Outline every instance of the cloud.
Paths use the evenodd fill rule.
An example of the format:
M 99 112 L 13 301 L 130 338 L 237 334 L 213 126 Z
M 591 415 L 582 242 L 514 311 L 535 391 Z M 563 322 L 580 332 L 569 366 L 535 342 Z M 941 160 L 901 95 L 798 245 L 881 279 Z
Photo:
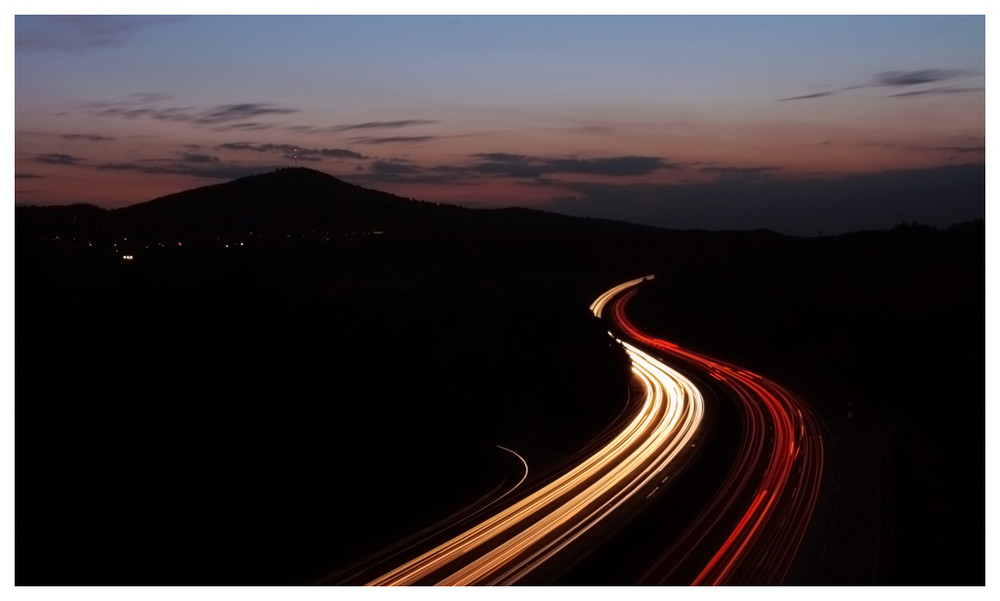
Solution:
M 657 157 L 630 156 L 584 159 L 573 157 L 546 158 L 498 152 L 470 154 L 474 162 L 466 165 L 441 165 L 426 167 L 399 160 L 377 160 L 371 164 L 367 172 L 353 177 L 367 182 L 451 185 L 466 185 L 478 183 L 489 177 L 508 177 L 522 180 L 523 184 L 553 186 L 561 186 L 564 182 L 551 182 L 544 176 L 552 174 L 565 174 L 611 176 L 616 177 L 646 175 L 660 169 L 679 169 L 682 165 L 667 162 Z
M 165 25 L 182 20 L 179 16 L 129 16 L 77 15 L 75 16 L 15 16 L 15 46 L 18 51 L 75 51 L 120 47 L 126 45 L 134 34 L 144 29 Z
M 900 71 L 888 71 L 877 74 L 870 86 L 875 87 L 900 87 L 920 85 L 928 83 L 933 83 L 967 75 L 968 71 L 939 69 L 924 69 L 922 70 Z
M 276 105 L 272 103 L 252 102 L 218 105 L 205 109 L 188 106 L 163 106 L 164 102 L 171 99 L 169 95 L 157 93 L 140 93 L 128 96 L 125 100 L 88 102 L 82 106 L 87 112 L 102 117 L 133 119 L 147 118 L 160 121 L 187 122 L 197 125 L 214 126 L 215 130 L 223 131 L 236 129 L 253 130 L 273 127 L 272 123 L 250 120 L 259 117 L 294 114 L 298 109 Z
M 85 159 L 62 153 L 45 153 L 36 155 L 36 161 L 49 164 L 68 165 L 76 165 L 87 160 Z
M 398 161 L 376 160 L 371 164 L 370 169 L 371 173 L 376 174 L 415 174 L 422 173 L 421 169 L 407 163 Z
M 242 120 L 263 115 L 286 114 L 297 113 L 297 109 L 278 107 L 268 103 L 241 103 L 235 104 L 220 105 L 202 112 L 193 119 L 198 123 L 211 124 Z
M 781 102 L 814 99 L 828 97 L 846 91 L 870 88 L 902 88 L 925 85 L 975 75 L 972 71 L 953 69 L 921 69 L 905 71 L 887 71 L 876 74 L 870 81 L 863 83 L 832 90 L 777 99 Z M 935 89 L 901 92 L 887 96 L 893 98 L 939 94 L 962 93 L 982 90 L 982 88 L 960 88 L 944 87 Z
M 981 153 L 985 152 L 985 146 L 948 146 L 946 147 L 937 147 L 933 150 L 945 151 L 963 154 L 966 153 Z
M 464 170 L 447 167 L 438 167 L 422 168 L 407 161 L 397 160 L 375 160 L 371 164 L 366 172 L 354 174 L 350 176 L 351 181 L 360 184 L 424 184 L 453 186 L 470 184 L 478 181 L 479 177 Z M 359 164 L 358 169 L 363 169 Z
M 984 88 L 978 87 L 941 87 L 924 90 L 902 92 L 889 95 L 889 97 L 894 98 L 915 97 L 922 96 L 945 95 L 960 94 L 978 92 L 984 91 Z
M 220 144 L 214 148 L 218 149 L 280 154 L 288 158 L 295 155 L 304 160 L 319 160 L 319 158 L 362 159 L 368 159 L 365 155 L 345 149 L 327 148 L 307 148 L 286 144 L 254 144 L 241 142 Z
M 438 123 L 432 120 L 409 119 L 407 120 L 381 121 L 374 121 L 362 123 L 336 126 L 327 129 L 329 131 L 345 131 L 363 129 L 388 129 L 408 127 Z
M 141 101 L 109 104 L 101 103 L 92 103 L 88 106 L 97 110 L 93 113 L 97 116 L 128 119 L 147 118 L 164 121 L 192 121 L 196 118 L 192 113 L 194 107 L 155 107 L 145 106 L 145 102 Z
M 403 136 L 381 137 L 360 137 L 352 139 L 351 142 L 355 143 L 370 144 L 405 143 L 421 143 L 435 140 L 448 136 L 431 136 Z
M 403 120 L 374 121 L 352 124 L 329 126 L 303 125 L 291 125 L 283 128 L 287 131 L 303 134 L 323 134 L 382 129 L 394 129 L 439 123 L 435 120 L 411 119 Z M 367 142 L 370 138 L 362 137 L 353 141 Z M 409 136 L 406 141 L 412 141 Z M 371 138 L 373 140 L 379 140 L 379 138 Z
M 201 146 L 196 144 L 188 144 L 175 153 L 176 158 L 156 158 L 122 162 L 107 162 L 93 166 L 97 171 L 128 171 L 152 175 L 181 175 L 211 179 L 233 179 L 281 168 L 289 165 L 265 165 L 225 162 L 215 155 L 200 151 Z
M 981 153 L 985 152 L 985 147 L 979 142 L 975 140 L 969 140 L 968 143 L 962 144 L 961 143 L 948 146 L 931 146 L 915 142 L 897 141 L 878 141 L 864 142 L 863 146 L 882 148 L 889 148 L 903 151 L 924 153 L 947 152 L 964 154 L 973 153 Z
M 109 141 L 115 140 L 115 138 L 107 136 L 88 134 L 61 134 L 61 138 L 73 141 L 79 140 L 92 142 Z
M 131 171 L 139 173 L 155 175 L 159 174 L 182 175 L 201 178 L 230 180 L 278 169 L 288 165 L 274 165 L 270 166 L 258 165 L 232 164 L 213 162 L 206 163 L 174 161 L 165 160 L 163 161 L 120 163 L 107 163 L 96 166 L 97 170 L 104 171 Z
M 15 173 L 15 179 L 40 179 L 44 177 L 44 176 L 36 174 L 26 173 Z
M 669 163 L 658 157 L 628 156 L 586 159 L 574 158 L 545 158 L 503 153 L 479 153 L 472 156 L 483 160 L 470 169 L 479 173 L 499 175 L 518 178 L 536 178 L 545 174 L 562 173 L 614 176 L 624 176 L 645 175 L 661 169 L 678 169 L 682 166 L 677 163 Z
M 755 181 L 769 178 L 773 172 L 780 169 L 780 167 L 769 166 L 759 167 L 710 166 L 699 168 L 702 172 L 717 176 L 721 179 L 748 181 Z
M 158 92 L 139 92 L 126 95 L 124 100 L 110 101 L 93 101 L 87 102 L 82 105 L 84 108 L 97 109 L 116 108 L 131 107 L 167 101 L 173 98 L 171 95 Z
M 377 160 L 372 162 L 366 171 L 360 164 L 356 169 L 362 172 L 350 175 L 351 182 L 362 184 L 423 184 L 457 186 L 478 183 L 483 179 L 480 174 L 470 171 L 467 167 L 437 166 L 423 167 L 408 161 L 400 160 Z
M 827 97 L 835 94 L 835 92 L 829 91 L 825 91 L 827 92 L 822 92 L 791 97 L 778 99 L 779 102 L 813 99 Z
M 218 132 L 241 131 L 259 131 L 274 128 L 274 124 L 259 122 L 246 122 L 244 123 L 236 123 L 216 126 L 209 129 Z
M 179 154 L 181 162 L 200 163 L 219 163 L 219 158 L 215 156 L 191 152 L 183 152 Z

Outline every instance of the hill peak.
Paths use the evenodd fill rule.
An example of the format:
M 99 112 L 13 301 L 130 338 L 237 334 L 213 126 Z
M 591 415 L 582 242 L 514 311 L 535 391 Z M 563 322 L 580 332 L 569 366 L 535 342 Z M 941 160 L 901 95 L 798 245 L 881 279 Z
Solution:
M 302 167 L 289 167 L 172 194 L 113 211 L 134 229 L 183 231 L 215 236 L 251 232 L 262 233 L 282 238 L 291 233 L 296 235 L 322 233 L 324 237 L 386 229 L 398 231 L 418 229 L 433 222 L 438 223 L 462 209 L 406 199 L 388 193 L 357 186 L 320 171 Z

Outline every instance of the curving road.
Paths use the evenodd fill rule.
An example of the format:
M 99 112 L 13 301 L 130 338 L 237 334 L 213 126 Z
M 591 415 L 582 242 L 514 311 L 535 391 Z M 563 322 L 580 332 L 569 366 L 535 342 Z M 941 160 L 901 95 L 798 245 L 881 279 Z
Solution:
M 823 469 L 823 441 L 818 423 L 806 405 L 787 390 L 761 376 L 648 335 L 629 321 L 624 308 L 648 275 L 614 287 L 594 301 L 590 308 L 598 318 L 608 318 L 632 362 L 634 379 L 640 400 L 620 431 L 570 469 L 548 483 L 510 497 L 506 507 L 395 568 L 367 582 L 371 585 L 502 585 L 522 582 L 534 573 L 549 574 L 584 554 L 589 546 L 646 505 L 690 457 L 705 411 L 705 399 L 689 378 L 660 360 L 663 356 L 687 370 L 710 375 L 737 401 L 745 420 L 740 455 L 712 499 L 677 539 L 668 543 L 641 580 L 646 584 L 674 582 L 678 571 L 692 575 L 691 584 L 778 584 L 784 579 L 802 541 L 818 499 Z M 501 448 L 522 460 L 526 479 L 528 466 L 512 449 Z
M 743 437 L 738 458 L 712 500 L 686 530 L 644 575 L 642 584 L 667 583 L 678 571 L 695 574 L 691 583 L 697 585 L 742 584 L 779 584 L 785 579 L 807 530 L 819 497 L 824 470 L 824 444 L 820 423 L 806 404 L 791 392 L 762 376 L 736 366 L 680 347 L 642 332 L 626 317 L 625 308 L 641 280 L 637 280 L 605 300 L 604 304 L 611 303 L 612 321 L 624 335 L 671 360 L 714 378 L 736 401 L 744 418 Z
M 565 554 L 572 556 L 586 551 L 587 535 L 601 532 L 608 522 L 628 515 L 628 511 L 645 502 L 666 483 L 672 473 L 671 468 L 688 454 L 704 414 L 704 402 L 700 393 L 686 377 L 634 346 L 624 343 L 633 363 L 634 378 L 641 387 L 641 404 L 623 429 L 608 442 L 561 476 L 464 532 L 371 581 L 368 585 L 410 585 L 419 584 L 464 585 L 480 584 L 501 585 L 519 582 L 536 570 Z

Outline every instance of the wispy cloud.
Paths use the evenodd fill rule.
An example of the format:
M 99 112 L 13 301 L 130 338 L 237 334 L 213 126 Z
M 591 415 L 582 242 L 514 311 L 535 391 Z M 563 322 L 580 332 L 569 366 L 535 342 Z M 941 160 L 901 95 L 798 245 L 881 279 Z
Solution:
M 372 121 L 350 124 L 320 126 L 314 125 L 287 125 L 284 130 L 300 134 L 309 134 L 309 135 L 367 131 L 374 130 L 388 130 L 405 128 L 440 123 L 436 120 L 412 119 Z M 366 141 L 370 138 L 359 138 L 354 141 Z
M 408 162 L 385 160 L 375 160 L 370 167 L 370 171 L 374 174 L 384 175 L 389 174 L 395 175 L 398 174 L 417 174 L 424 171 Z
M 916 97 L 923 96 L 947 95 L 971 93 L 984 91 L 983 87 L 940 87 L 923 90 L 903 92 L 889 95 L 894 98 Z
M 329 148 L 307 148 L 286 144 L 255 144 L 243 142 L 224 143 L 214 147 L 218 150 L 250 151 L 250 152 L 278 154 L 290 158 L 293 154 L 304 160 L 323 158 L 358 159 L 367 159 L 365 155 L 347 149 Z
M 873 81 L 869 86 L 874 87 L 902 87 L 920 85 L 928 83 L 934 83 L 968 75 L 969 72 L 961 70 L 931 69 L 900 71 L 888 71 L 877 74 Z
M 621 177 L 646 175 L 662 169 L 672 170 L 682 168 L 681 164 L 668 162 L 658 157 L 628 156 L 593 158 L 563 157 L 539 157 L 499 152 L 471 154 L 469 164 L 424 166 L 406 161 L 392 160 L 378 160 L 373 162 L 366 173 L 360 177 L 369 181 L 399 183 L 425 183 L 458 185 L 476 183 L 491 177 L 501 177 L 517 179 L 527 184 L 548 185 L 546 176 L 560 174 Z
M 184 162 L 197 163 L 219 163 L 219 158 L 212 155 L 203 154 L 192 152 L 182 152 L 180 155 L 180 160 Z
M 470 169 L 478 172 L 520 178 L 535 178 L 546 174 L 561 173 L 618 176 L 645 175 L 661 169 L 673 170 L 682 168 L 680 164 L 667 162 L 658 157 L 628 156 L 583 159 L 579 158 L 545 158 L 503 153 L 482 153 L 471 156 L 482 160 Z
M 402 136 L 380 137 L 360 137 L 351 139 L 351 143 L 370 144 L 378 144 L 401 143 L 407 144 L 416 143 L 421 143 L 449 137 L 450 136 L 440 136 L 426 135 L 424 136 Z
M 411 119 L 405 120 L 379 121 L 373 121 L 361 123 L 335 126 L 328 129 L 331 131 L 342 131 L 372 129 L 391 129 L 433 124 L 438 122 L 433 120 Z
M 133 107 L 172 100 L 173 96 L 159 92 L 139 92 L 126 95 L 123 100 L 111 100 L 91 101 L 83 104 L 83 108 L 96 109 L 119 108 Z
M 821 98 L 831 96 L 837 92 L 829 91 L 821 92 L 791 97 L 779 99 L 780 102 L 788 101 L 803 100 Z
M 235 104 L 220 105 L 199 113 L 194 119 L 196 123 L 212 124 L 235 121 L 239 121 L 249 118 L 265 115 L 280 115 L 296 113 L 297 109 L 278 107 L 268 103 L 241 103 Z
M 985 146 L 947 146 L 945 147 L 936 147 L 935 150 L 945 151 L 963 154 L 970 153 L 981 153 L 985 152 Z
M 45 153 L 36 155 L 36 161 L 49 164 L 66 165 L 77 165 L 83 162 L 86 162 L 86 159 L 63 153 Z
M 182 19 L 176 16 L 117 16 L 101 15 L 43 16 L 15 16 L 15 46 L 18 51 L 68 51 L 95 50 L 125 46 L 135 33 L 148 28 L 166 25 Z
M 114 137 L 91 134 L 62 134 L 60 137 L 67 140 L 74 141 L 83 141 L 94 142 L 111 141 L 115 139 Z
M 100 164 L 96 168 L 102 171 L 130 171 L 145 174 L 157 174 L 184 175 L 194 177 L 210 179 L 234 179 L 273 170 L 288 165 L 251 165 L 214 162 L 205 163 L 201 162 L 166 161 L 148 161 L 142 162 L 108 163 Z
M 183 122 L 212 127 L 218 130 L 229 130 L 238 129 L 249 130 L 270 128 L 275 124 L 255 119 L 298 113 L 299 109 L 262 102 L 248 102 L 218 105 L 202 109 L 190 106 L 167 106 L 163 104 L 173 98 L 169 95 L 158 93 L 141 93 L 131 95 L 120 101 L 99 101 L 86 103 L 82 106 L 86 112 L 101 117 L 131 119 L 151 119 L 160 121 Z
M 720 179 L 735 180 L 746 182 L 758 181 L 770 178 L 774 171 L 780 170 L 780 167 L 771 166 L 753 167 L 721 166 L 711 166 L 701 168 L 700 171 L 719 177 Z
M 876 74 L 870 81 L 837 89 L 777 99 L 781 102 L 816 99 L 832 96 L 847 91 L 870 88 L 904 88 L 936 83 L 976 75 L 973 71 L 954 69 L 922 69 L 905 71 L 887 71 Z M 940 94 L 963 93 L 983 90 L 983 88 L 940 87 L 931 89 L 907 91 L 891 94 L 887 97 L 894 98 Z

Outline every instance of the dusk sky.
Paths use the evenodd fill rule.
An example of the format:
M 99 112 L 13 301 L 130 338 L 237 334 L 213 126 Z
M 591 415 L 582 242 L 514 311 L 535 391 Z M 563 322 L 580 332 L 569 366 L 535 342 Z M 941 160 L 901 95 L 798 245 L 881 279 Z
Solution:
M 879 227 L 913 219 L 939 226 L 985 216 L 985 199 L 903 198 L 851 205 L 815 192 L 849 195 L 852 189 L 903 179 L 924 190 L 953 190 L 955 182 L 982 186 L 985 158 L 985 18 L 981 16 L 550 16 L 190 16 L 16 16 L 15 21 L 15 201 L 19 204 L 89 203 L 111 208 L 294 164 L 316 169 L 356 184 L 419 199 L 480 207 L 523 206 L 681 228 L 763 227 L 800 235 Z

